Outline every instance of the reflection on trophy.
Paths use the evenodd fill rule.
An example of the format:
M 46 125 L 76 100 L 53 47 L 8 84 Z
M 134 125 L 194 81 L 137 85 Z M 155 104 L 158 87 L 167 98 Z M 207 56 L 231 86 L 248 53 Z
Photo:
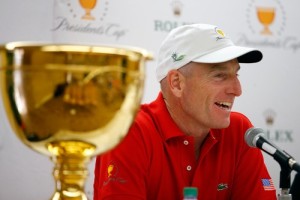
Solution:
M 269 28 L 269 26 L 273 21 L 275 17 L 275 8 L 269 7 L 257 7 L 257 15 L 259 20 L 264 26 L 264 28 L 261 33 L 265 35 L 271 35 L 272 33 Z
M 85 14 L 83 17 L 82 15 L 82 19 L 90 20 L 94 20 L 95 19 L 91 14 L 91 10 L 95 7 L 97 0 L 79 0 L 80 4 L 85 10 Z
M 52 197 L 53 200 L 79 200 L 87 199 L 84 189 L 85 181 L 88 175 L 87 165 L 92 157 L 114 148 L 125 136 L 134 118 L 142 97 L 144 78 L 144 63 L 152 57 L 147 51 L 141 49 L 120 47 L 41 44 L 23 43 L 10 43 L 0 48 L 0 76 L 2 96 L 8 118 L 15 133 L 22 142 L 32 149 L 51 158 L 55 165 L 53 173 L 56 183 L 56 190 Z

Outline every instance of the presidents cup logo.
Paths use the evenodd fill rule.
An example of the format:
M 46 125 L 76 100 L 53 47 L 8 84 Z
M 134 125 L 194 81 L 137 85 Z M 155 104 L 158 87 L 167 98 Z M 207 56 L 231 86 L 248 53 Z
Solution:
M 119 176 L 119 168 L 115 163 L 111 162 L 110 162 L 108 166 L 107 165 L 106 179 L 103 183 L 103 186 L 105 186 L 112 182 L 118 182 L 124 184 L 128 181 Z
M 71 17 L 74 19 L 79 19 L 87 21 L 95 21 L 100 20 L 98 21 L 103 21 L 108 14 L 108 9 L 109 11 L 108 4 L 109 6 L 108 0 L 62 0 L 58 0 L 58 3 L 62 5 L 60 6 L 65 6 L 68 12 L 64 13 L 66 17 Z
M 265 47 L 290 50 L 294 52 L 298 51 L 300 48 L 300 41 L 297 35 L 287 35 L 286 31 L 286 22 L 288 19 L 286 15 L 288 14 L 285 10 L 284 4 L 282 4 L 280 0 L 250 0 L 246 10 L 246 20 L 249 32 L 245 33 L 241 33 L 236 43 L 241 45 L 261 47 Z
M 121 25 L 115 22 L 108 22 L 107 18 L 109 15 L 109 1 L 107 0 L 56 0 L 55 6 L 54 17 L 54 26 L 53 31 L 57 33 L 66 33 L 66 32 L 74 34 L 92 34 L 100 36 L 110 37 L 114 38 L 118 40 L 126 34 L 127 30 L 121 27 Z
M 285 12 L 284 8 L 279 0 L 251 0 L 248 6 L 247 13 L 247 21 L 249 29 L 251 30 L 253 34 L 258 34 L 266 36 L 276 35 L 280 35 L 284 32 L 286 20 Z

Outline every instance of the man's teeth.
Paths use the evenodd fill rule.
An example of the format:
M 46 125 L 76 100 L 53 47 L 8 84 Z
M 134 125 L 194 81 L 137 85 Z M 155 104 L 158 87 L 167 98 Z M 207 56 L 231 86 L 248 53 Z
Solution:
M 233 103 L 225 102 L 217 102 L 216 104 L 219 106 L 226 108 L 230 108 L 232 104 Z

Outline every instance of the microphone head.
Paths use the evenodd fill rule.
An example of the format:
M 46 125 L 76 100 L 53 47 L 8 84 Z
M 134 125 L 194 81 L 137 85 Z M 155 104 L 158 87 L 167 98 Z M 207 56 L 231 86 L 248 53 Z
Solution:
M 259 128 L 251 127 L 253 128 L 249 128 L 246 132 L 244 136 L 245 142 L 251 147 L 257 147 L 256 144 L 256 142 L 259 136 L 264 136 L 264 132 L 263 129 Z

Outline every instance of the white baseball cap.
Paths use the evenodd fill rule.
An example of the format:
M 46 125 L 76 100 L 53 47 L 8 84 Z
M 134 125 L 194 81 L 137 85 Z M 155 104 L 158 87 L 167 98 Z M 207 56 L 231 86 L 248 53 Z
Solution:
M 190 25 L 183 25 L 172 30 L 162 43 L 158 53 L 158 63 L 156 71 L 157 80 L 160 81 L 165 78 L 168 72 L 173 69 L 179 69 L 190 62 L 207 63 L 216 63 L 225 62 L 237 58 L 240 63 L 252 63 L 259 62 L 263 56 L 259 50 L 253 48 L 237 46 L 227 37 L 223 31 L 216 26 L 205 24 L 192 24 Z

